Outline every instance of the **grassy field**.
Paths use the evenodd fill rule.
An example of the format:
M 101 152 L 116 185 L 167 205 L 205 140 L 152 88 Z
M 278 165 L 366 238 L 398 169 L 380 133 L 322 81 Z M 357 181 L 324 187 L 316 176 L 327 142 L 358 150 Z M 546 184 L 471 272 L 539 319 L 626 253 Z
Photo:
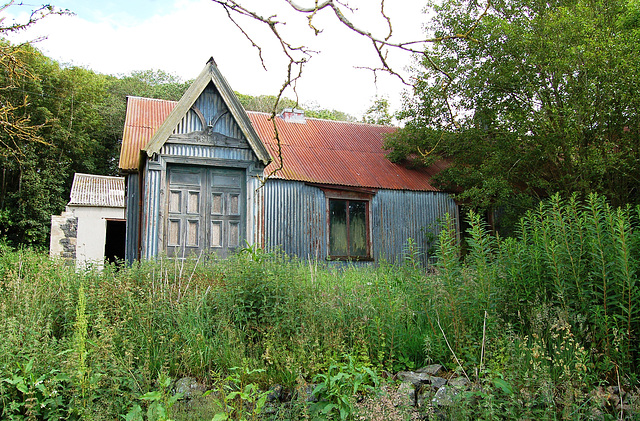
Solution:
M 468 374 L 474 385 L 442 414 L 449 419 L 638 419 L 640 297 L 638 278 L 640 259 L 639 209 L 612 209 L 595 195 L 582 203 L 552 199 L 524 219 L 517 238 L 502 240 L 490 235 L 476 214 L 472 216 L 463 260 L 457 238 L 447 222 L 440 237 L 437 263 L 428 270 L 420 266 L 414 248 L 399 265 L 380 262 L 376 267 L 332 267 L 322 262 L 303 262 L 282 254 L 250 248 L 223 262 L 207 256 L 185 262 L 165 259 L 119 268 L 79 272 L 36 251 L 0 249 L 0 418 L 5 419 L 215 419 L 262 419 L 375 418 L 375 414 L 358 413 L 352 390 L 373 393 L 391 381 L 383 375 L 435 363 Z M 205 404 L 187 407 L 174 396 L 174 380 L 190 375 L 212 391 Z M 291 395 L 291 403 L 259 415 L 266 389 L 279 384 Z M 298 393 L 311 383 L 319 384 L 320 403 L 310 404 Z

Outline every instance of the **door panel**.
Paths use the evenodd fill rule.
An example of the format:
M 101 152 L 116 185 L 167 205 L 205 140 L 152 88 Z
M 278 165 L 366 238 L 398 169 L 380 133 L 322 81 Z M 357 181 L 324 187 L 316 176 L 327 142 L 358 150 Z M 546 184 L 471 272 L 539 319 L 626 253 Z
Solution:
M 206 173 L 199 168 L 170 167 L 168 174 L 169 185 L 168 192 L 166 235 L 166 249 L 169 256 L 184 256 L 194 253 L 199 253 L 204 242 L 202 229 L 203 223 L 203 216 L 200 211 L 200 199 L 202 190 L 206 187 Z
M 245 179 L 244 170 L 234 169 L 176 166 L 168 166 L 168 190 L 165 246 L 169 256 L 184 256 L 210 249 L 215 252 L 222 258 L 226 257 L 241 245 L 244 240 L 246 231 L 245 224 L 246 204 Z

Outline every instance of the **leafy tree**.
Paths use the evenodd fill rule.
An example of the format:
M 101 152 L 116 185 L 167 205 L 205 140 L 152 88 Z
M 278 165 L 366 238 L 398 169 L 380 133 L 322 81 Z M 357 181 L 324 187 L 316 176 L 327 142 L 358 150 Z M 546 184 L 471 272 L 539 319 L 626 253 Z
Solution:
M 44 143 L 43 139 L 36 134 L 37 126 L 32 123 L 26 108 L 29 104 L 28 95 L 24 92 L 18 93 L 20 80 L 27 79 L 34 79 L 35 77 L 29 70 L 25 63 L 30 52 L 28 44 L 13 45 L 4 38 L 7 35 L 25 30 L 50 14 L 66 14 L 68 11 L 60 11 L 49 5 L 43 5 L 33 10 L 26 21 L 6 23 L 5 18 L 1 16 L 13 3 L 13 0 L 3 4 L 0 4 L 0 156 L 5 157 L 11 155 L 15 157 L 21 154 L 21 143 L 37 142 Z
M 240 102 L 245 109 L 246 110 L 260 112 L 271 113 L 276 103 L 277 97 L 273 95 L 266 95 L 252 96 L 235 92 Z M 297 108 L 299 107 L 297 102 L 283 96 L 278 102 L 278 105 L 276 110 L 279 114 L 281 112 L 286 108 Z
M 75 67 L 64 68 L 29 46 L 24 46 L 22 62 L 24 73 L 16 79 L 12 89 L 5 91 L 5 98 L 10 101 L 19 101 L 28 96 L 22 111 L 29 116 L 31 137 L 14 139 L 11 152 L 0 157 L 0 166 L 2 173 L 2 186 L 0 200 L 0 210 L 4 224 L 2 233 L 13 244 L 30 244 L 44 246 L 47 242 L 51 215 L 60 212 L 68 199 L 68 193 L 74 172 L 86 172 L 103 173 L 108 166 L 107 162 L 113 153 L 109 146 L 102 144 L 99 135 L 103 128 L 102 119 L 95 105 L 101 102 L 105 95 L 105 77 L 84 69 Z
M 321 108 L 317 103 L 313 102 L 300 105 L 298 102 L 282 96 L 277 103 L 276 112 L 281 113 L 284 109 L 291 108 L 303 109 L 307 117 L 326 119 L 330 120 L 351 121 L 356 120 L 350 115 L 341 111 Z M 253 111 L 269 113 L 273 112 L 274 106 L 276 104 L 277 96 L 271 95 L 265 95 L 253 96 L 235 92 L 246 111 Z
M 338 110 L 332 109 L 325 109 L 321 108 L 316 102 L 311 102 L 304 105 L 305 115 L 308 117 L 324 119 L 328 120 L 341 121 L 355 121 L 356 119 L 352 116 L 347 113 Z
M 184 81 L 178 76 L 161 70 L 149 69 L 151 70 L 134 71 L 127 75 L 122 76 L 118 78 L 112 78 L 113 85 L 111 88 L 113 93 L 135 96 L 178 101 L 193 81 Z
M 121 139 L 123 131 L 126 109 L 126 96 L 135 96 L 171 100 L 175 101 L 179 100 L 190 85 L 192 81 L 182 81 L 180 77 L 161 70 L 145 70 L 132 72 L 126 75 L 117 76 L 104 76 L 106 80 L 106 95 L 101 102 L 95 104 L 102 118 L 103 130 L 99 133 L 102 145 L 110 151 L 111 155 L 103 162 L 110 165 L 104 169 L 98 174 L 116 175 L 118 171 L 118 159 Z
M 29 44 L 14 45 L 2 38 L 10 33 L 25 30 L 50 14 L 65 14 L 69 12 L 56 10 L 52 6 L 46 5 L 32 10 L 29 18 L 22 22 L 5 23 L 4 18 L 0 18 L 0 191 L 0 237 L 7 238 L 15 243 L 45 244 L 47 238 L 49 221 L 53 210 L 58 210 L 63 204 L 60 193 L 65 180 L 64 174 L 67 164 L 61 161 L 58 156 L 50 153 L 52 144 L 44 135 L 44 131 L 53 113 L 45 112 L 37 103 L 43 96 L 36 86 L 41 80 L 33 66 L 40 56 Z M 0 6 L 0 15 L 14 3 L 11 1 Z
M 474 42 L 460 43 L 445 37 L 461 32 L 478 18 L 473 1 L 448 0 L 432 6 L 436 12 L 432 31 L 444 41 L 430 45 L 418 71 L 413 95 L 407 96 L 401 117 L 406 121 L 405 127 L 388 141 L 389 157 L 396 161 L 406 160 L 415 165 L 427 165 L 444 158 L 450 166 L 438 176 L 440 186 L 458 192 L 458 198 L 476 207 L 509 206 L 519 203 L 529 205 L 536 199 L 558 191 L 563 194 L 597 192 L 605 194 L 615 204 L 640 202 L 640 170 L 640 61 L 640 8 L 638 3 L 624 0 L 555 0 L 548 2 L 533 0 L 496 0 L 473 32 Z
M 368 108 L 363 117 L 363 122 L 370 124 L 384 125 L 388 126 L 392 124 L 391 123 L 392 118 L 389 112 L 389 102 L 387 98 L 383 97 L 377 97 L 372 101 L 372 105 Z

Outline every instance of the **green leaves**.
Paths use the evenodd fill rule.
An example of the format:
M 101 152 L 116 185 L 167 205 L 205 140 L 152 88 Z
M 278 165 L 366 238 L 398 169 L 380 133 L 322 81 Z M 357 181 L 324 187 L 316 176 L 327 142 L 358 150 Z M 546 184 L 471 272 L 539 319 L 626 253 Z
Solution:
M 357 361 L 352 355 L 344 355 L 346 363 L 332 362 L 325 373 L 321 373 L 316 376 L 314 381 L 318 382 L 312 393 L 318 400 L 311 408 L 311 412 L 323 419 L 333 419 L 332 416 L 338 414 L 341 420 L 348 420 L 353 410 L 352 405 L 352 400 L 358 393 L 370 391 L 380 383 L 376 373 L 369 367 Z
M 171 383 L 171 378 L 163 373 L 158 373 L 158 385 L 160 389 L 148 392 L 139 397 L 140 400 L 146 403 L 147 409 L 145 414 L 142 408 L 139 404 L 134 404 L 128 413 L 123 418 L 127 421 L 158 421 L 171 421 L 170 416 L 171 409 L 177 401 L 183 397 L 182 393 L 169 394 Z
M 501 207 L 517 209 L 513 199 L 520 195 L 537 198 L 559 192 L 566 198 L 576 191 L 583 196 L 597 191 L 611 199 L 614 205 L 638 202 L 640 159 L 638 145 L 640 141 L 640 96 L 636 95 L 640 78 L 640 65 L 636 59 L 640 52 L 639 29 L 632 24 L 638 5 L 621 0 L 603 3 L 562 0 L 546 3 L 529 0 L 493 1 L 489 10 L 472 33 L 475 42 L 444 40 L 429 47 L 430 60 L 424 60 L 416 71 L 417 80 L 412 96 L 407 98 L 402 116 L 407 124 L 387 143 L 393 160 L 407 159 L 428 165 L 441 158 L 451 164 L 436 178 L 440 186 L 456 192 L 458 198 L 477 208 Z M 480 6 L 473 2 L 446 1 L 434 8 L 436 13 L 432 29 L 436 34 L 444 36 L 464 32 L 478 15 Z

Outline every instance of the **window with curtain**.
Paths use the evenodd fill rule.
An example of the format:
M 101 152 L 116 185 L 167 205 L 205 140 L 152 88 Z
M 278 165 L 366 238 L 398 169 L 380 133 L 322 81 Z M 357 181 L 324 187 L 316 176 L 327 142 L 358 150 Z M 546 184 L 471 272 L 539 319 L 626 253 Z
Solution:
M 329 199 L 329 257 L 339 259 L 370 259 L 368 235 L 369 231 L 368 222 L 368 201 L 358 200 Z

